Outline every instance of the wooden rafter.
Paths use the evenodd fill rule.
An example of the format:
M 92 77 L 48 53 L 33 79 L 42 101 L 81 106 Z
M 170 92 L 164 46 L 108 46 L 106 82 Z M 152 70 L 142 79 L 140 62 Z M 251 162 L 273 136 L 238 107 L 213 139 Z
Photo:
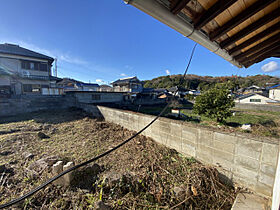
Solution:
M 190 0 L 180 0 L 176 3 L 178 4 L 176 4 L 171 8 L 170 9 L 171 12 L 176 15 L 177 14 L 188 4 Z
M 239 55 L 233 57 L 237 60 L 241 60 L 240 59 L 244 58 L 249 55 L 259 51 L 266 47 L 271 45 L 272 44 L 273 44 L 278 41 L 279 41 L 280 32 L 279 32 L 273 36 L 269 38 L 263 42 L 251 48 L 244 52 L 239 54 Z
M 244 21 L 258 12 L 263 9 L 270 4 L 276 0 L 260 0 L 258 1 L 246 9 L 230 20 L 222 26 L 217 29 L 211 33 L 209 34 L 210 38 L 212 41 L 215 40 L 229 31 Z
M 264 60 L 265 59 L 269 58 L 270 57 L 276 57 L 273 55 L 277 55 L 277 54 L 280 50 L 279 48 L 277 53 L 277 49 L 276 48 L 276 52 L 268 52 L 264 54 L 253 60 L 246 62 L 243 63 L 243 65 L 247 68 L 255 63 L 258 63 Z
M 272 33 L 280 29 L 280 22 L 278 22 L 267 29 L 261 32 L 249 39 L 239 45 L 238 45 L 227 52 L 232 55 L 236 54 L 238 51 L 258 41 Z
M 256 53 L 251 55 L 252 56 L 247 57 L 240 62 L 244 62 L 247 63 L 253 61 L 251 60 L 255 60 L 262 56 L 267 54 L 271 54 L 275 52 L 279 51 L 280 43 L 279 41 L 278 43 L 276 43 L 271 46 L 269 46 L 261 50 Z
M 209 22 L 221 13 L 228 8 L 238 0 L 218 0 L 213 6 L 201 14 L 199 18 L 194 21 L 194 25 L 195 29 L 200 29 Z
M 261 27 L 267 23 L 279 17 L 280 12 L 280 8 L 277 8 L 272 12 L 261 18 L 245 28 L 238 32 L 232 36 L 225 40 L 220 43 L 221 48 L 225 48 L 237 41 L 254 31 Z

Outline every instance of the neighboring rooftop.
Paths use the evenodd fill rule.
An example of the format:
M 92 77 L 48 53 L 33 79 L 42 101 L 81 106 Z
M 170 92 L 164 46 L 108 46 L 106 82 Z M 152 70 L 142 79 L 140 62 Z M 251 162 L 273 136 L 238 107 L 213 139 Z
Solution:
M 140 82 L 140 81 L 135 75 L 134 77 L 130 77 L 119 79 L 111 83 L 112 84 L 126 84 L 132 82 Z
M 21 47 L 18 45 L 6 43 L 4 44 L 0 44 L 0 54 L 16 55 L 29 57 L 41 59 L 47 60 L 52 63 L 54 60 L 54 58 L 38 53 L 25 48 Z
M 61 80 L 56 83 L 60 86 L 69 86 L 69 85 L 71 86 L 75 84 L 78 86 L 84 86 L 99 87 L 99 85 L 95 83 L 85 83 L 74 79 L 68 78 L 61 78 L 63 79 L 59 79 Z
M 270 89 L 280 89 L 280 84 L 275 85 L 268 88 Z
M 187 37 L 195 41 L 226 60 L 239 67 L 247 67 L 271 57 L 280 57 L 280 43 L 279 39 L 280 35 L 280 1 L 278 0 L 211 0 L 129 0 L 123 0 L 127 3 L 132 5 L 155 18 L 165 24 Z

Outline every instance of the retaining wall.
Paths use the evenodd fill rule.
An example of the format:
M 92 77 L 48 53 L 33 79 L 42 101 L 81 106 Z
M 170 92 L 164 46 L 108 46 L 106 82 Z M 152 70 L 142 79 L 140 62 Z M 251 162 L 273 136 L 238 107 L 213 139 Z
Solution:
M 264 105 L 259 105 L 247 104 L 235 103 L 235 107 L 240 109 L 244 109 L 255 110 L 265 111 L 280 112 L 280 105 L 276 106 L 278 105 L 272 105 L 268 104 Z
M 22 96 L 24 97 L 6 99 L 0 98 L 0 117 L 10 116 L 14 115 L 43 110 L 57 109 L 61 109 L 70 107 L 75 106 L 75 99 L 70 97 L 62 96 Z
M 153 138 L 157 142 L 175 149 L 179 152 L 187 156 L 191 156 L 205 163 L 217 166 L 220 172 L 233 182 L 250 189 L 261 195 L 271 197 L 273 188 L 274 180 L 278 158 L 279 148 L 279 141 L 276 139 L 256 138 L 245 135 L 233 133 L 224 133 L 200 126 L 196 126 L 190 123 L 164 118 L 159 118 L 152 126 L 143 132 L 143 135 Z M 154 116 L 137 113 L 100 106 L 82 105 L 80 107 L 96 116 L 103 116 L 106 121 L 112 122 L 120 125 L 128 129 L 138 131 L 148 124 L 154 117 Z

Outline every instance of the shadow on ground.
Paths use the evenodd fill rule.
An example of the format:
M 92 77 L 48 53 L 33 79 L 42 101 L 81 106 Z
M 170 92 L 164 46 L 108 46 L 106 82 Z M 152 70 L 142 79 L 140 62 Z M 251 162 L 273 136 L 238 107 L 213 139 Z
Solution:
M 14 116 L 2 117 L 0 119 L 0 124 L 17 122 L 26 121 L 32 120 L 38 123 L 57 124 L 63 123 L 64 122 L 68 122 L 81 119 L 85 117 L 90 117 L 85 112 L 80 109 L 76 108 L 72 107 L 74 108 L 63 109 L 49 110 L 45 110 L 22 114 Z

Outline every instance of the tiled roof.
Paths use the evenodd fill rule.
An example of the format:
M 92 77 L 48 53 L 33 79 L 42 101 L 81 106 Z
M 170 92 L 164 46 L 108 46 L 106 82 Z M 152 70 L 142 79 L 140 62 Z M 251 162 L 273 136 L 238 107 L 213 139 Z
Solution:
M 12 55 L 16 55 L 30 57 L 35 58 L 49 60 L 47 61 L 53 62 L 54 60 L 53 58 L 39 53 L 35 52 L 19 46 L 20 45 L 17 45 L 5 43 L 6 44 L 0 44 L 0 53 Z
M 140 82 L 136 76 L 135 77 L 131 77 L 122 79 L 119 79 L 111 83 L 112 84 L 119 84 L 128 83 L 132 81 L 137 81 L 138 82 L 139 81 Z

